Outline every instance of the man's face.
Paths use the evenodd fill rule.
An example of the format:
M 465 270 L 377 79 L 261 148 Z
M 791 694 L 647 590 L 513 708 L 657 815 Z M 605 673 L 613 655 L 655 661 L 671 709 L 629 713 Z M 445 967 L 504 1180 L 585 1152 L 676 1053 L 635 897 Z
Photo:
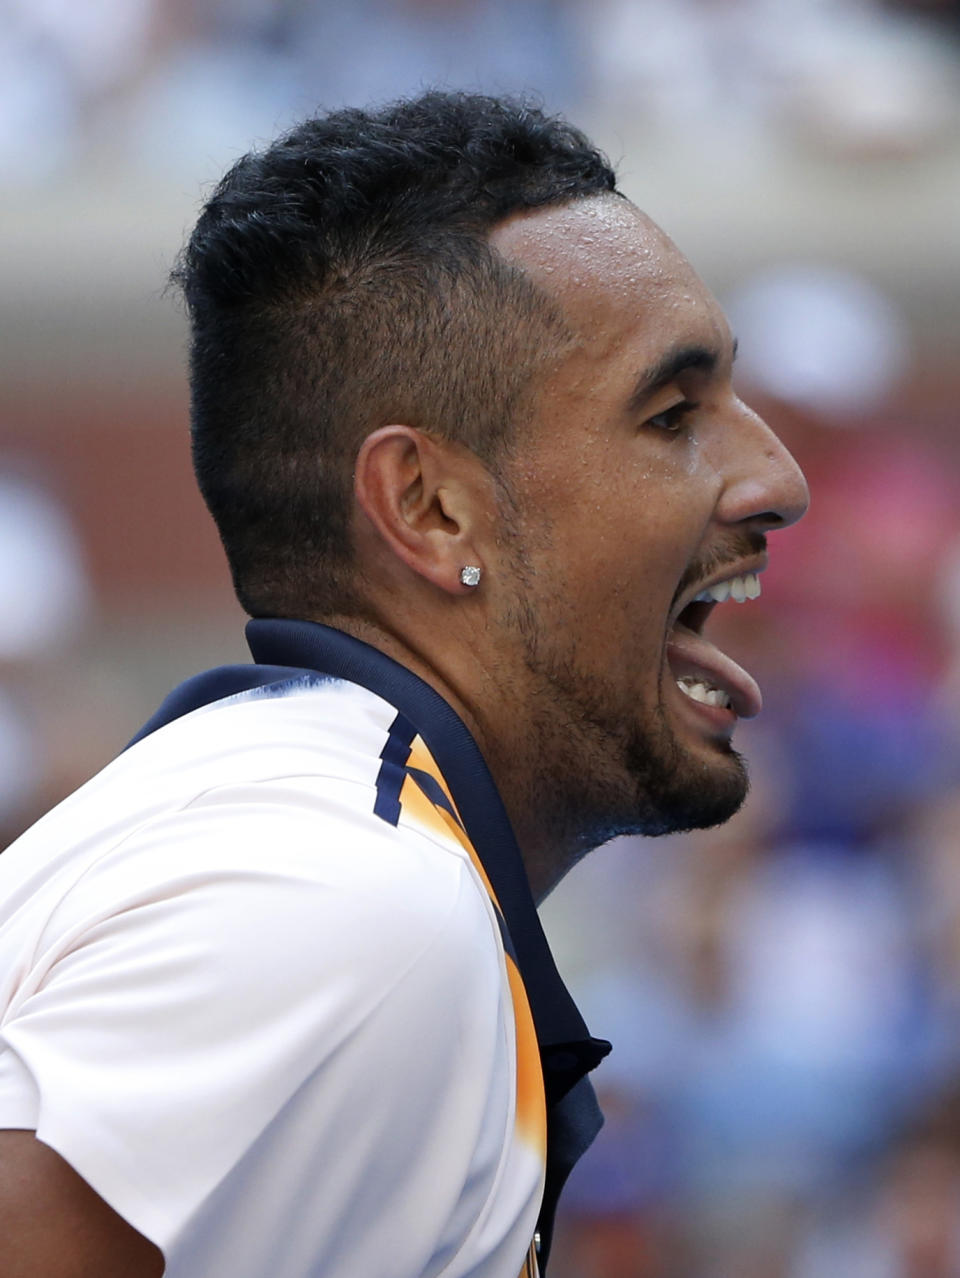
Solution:
M 758 713 L 761 696 L 752 678 L 701 634 L 714 603 L 702 592 L 753 594 L 765 562 L 765 532 L 797 520 L 807 505 L 806 483 L 792 458 L 762 421 L 737 398 L 731 384 L 734 343 L 718 304 L 671 241 L 633 205 L 612 195 L 512 217 L 490 236 L 494 247 L 533 279 L 562 309 L 575 341 L 542 382 L 532 418 L 503 469 L 511 501 L 504 504 L 499 626 L 513 671 L 522 668 L 514 698 L 541 787 L 551 792 L 556 836 L 573 837 L 581 851 L 621 832 L 657 833 L 714 824 L 733 814 L 746 794 L 746 773 L 730 742 L 737 719 Z

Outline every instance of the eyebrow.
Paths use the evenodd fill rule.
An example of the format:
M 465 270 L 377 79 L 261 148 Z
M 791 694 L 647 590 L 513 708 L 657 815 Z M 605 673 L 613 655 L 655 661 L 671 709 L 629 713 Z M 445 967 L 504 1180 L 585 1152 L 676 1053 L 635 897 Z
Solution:
M 675 381 L 683 372 L 694 370 L 712 374 L 720 361 L 720 354 L 716 349 L 698 344 L 685 344 L 670 348 L 639 376 L 630 398 L 629 405 L 631 409 L 640 407 L 653 393 Z M 737 340 L 733 344 L 733 359 L 737 358 Z

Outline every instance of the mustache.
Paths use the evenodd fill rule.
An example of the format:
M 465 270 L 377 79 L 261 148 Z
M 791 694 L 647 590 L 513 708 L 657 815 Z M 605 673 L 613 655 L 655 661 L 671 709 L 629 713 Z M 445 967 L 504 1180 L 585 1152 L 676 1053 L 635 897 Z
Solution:
M 767 545 L 767 536 L 756 530 L 744 530 L 732 535 L 719 545 L 707 556 L 693 560 L 684 572 L 672 601 L 674 605 L 690 587 L 722 574 L 724 567 L 734 567 L 740 560 L 764 553 Z

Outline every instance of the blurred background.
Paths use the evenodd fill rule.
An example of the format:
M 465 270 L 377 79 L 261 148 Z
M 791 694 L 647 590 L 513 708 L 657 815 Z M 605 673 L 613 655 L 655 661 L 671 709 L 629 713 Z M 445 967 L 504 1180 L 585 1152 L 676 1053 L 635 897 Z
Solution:
M 757 674 L 767 698 L 763 720 L 740 731 L 755 783 L 745 810 L 721 831 L 657 841 L 623 840 L 584 862 L 545 905 L 545 924 L 592 1030 L 617 1044 L 597 1075 L 608 1125 L 571 1182 L 550 1278 L 954 1278 L 960 1274 L 960 332 L 960 5 L 944 0 L 356 0 L 0 0 L 0 846 L 116 753 L 173 683 L 205 666 L 245 658 L 241 615 L 188 465 L 184 316 L 164 280 L 205 192 L 237 155 L 315 108 L 380 101 L 430 85 L 531 92 L 584 126 L 618 163 L 624 191 L 670 231 L 728 308 L 741 343 L 740 390 L 782 433 L 808 472 L 814 499 L 808 520 L 776 540 L 760 606 L 721 609 L 712 624 L 721 643 Z

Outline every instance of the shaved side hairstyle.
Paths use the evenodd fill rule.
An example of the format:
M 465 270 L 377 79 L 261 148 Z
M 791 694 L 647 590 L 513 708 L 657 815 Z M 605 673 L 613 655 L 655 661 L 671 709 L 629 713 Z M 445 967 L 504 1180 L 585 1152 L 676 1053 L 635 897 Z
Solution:
M 222 537 L 240 604 L 253 616 L 319 616 L 350 613 L 363 605 L 352 571 L 349 525 L 353 462 L 362 439 L 382 425 L 399 422 L 466 445 L 495 470 L 524 416 L 536 375 L 570 339 L 555 308 L 521 271 L 508 265 L 488 244 L 489 231 L 513 213 L 615 190 L 615 175 L 604 157 L 574 127 L 527 104 L 477 95 L 432 92 L 375 112 L 345 110 L 307 120 L 265 150 L 240 158 L 215 189 L 172 275 L 187 300 L 191 323 L 191 423 L 193 455 L 199 486 Z

